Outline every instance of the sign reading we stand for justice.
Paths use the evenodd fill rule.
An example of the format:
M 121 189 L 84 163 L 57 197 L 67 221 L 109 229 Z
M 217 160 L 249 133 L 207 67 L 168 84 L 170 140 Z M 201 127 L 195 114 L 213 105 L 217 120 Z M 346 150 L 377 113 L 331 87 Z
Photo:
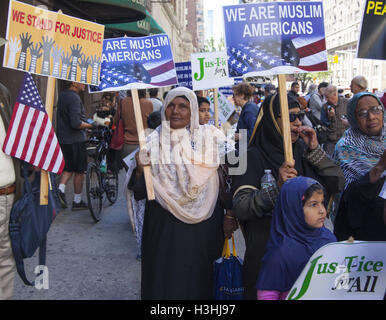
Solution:
M 16 1 L 10 1 L 7 28 L 7 42 L 2 66 L 10 68 L 46 76 L 95 85 L 99 84 L 100 67 L 104 32 L 104 26 L 60 13 L 50 11 Z

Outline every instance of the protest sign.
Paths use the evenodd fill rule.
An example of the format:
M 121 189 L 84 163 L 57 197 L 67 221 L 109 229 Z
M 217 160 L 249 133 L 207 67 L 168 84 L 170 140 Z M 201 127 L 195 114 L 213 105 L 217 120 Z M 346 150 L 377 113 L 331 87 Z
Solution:
M 189 61 L 187 62 L 175 63 L 178 81 L 178 86 L 185 87 L 189 88 L 189 89 L 193 90 L 192 83 L 192 75 L 191 62 Z
M 322 2 L 313 2 L 290 2 L 256 3 L 223 7 L 226 45 L 229 58 L 230 77 L 236 77 L 241 76 L 245 77 L 308 72 L 327 71 L 327 53 L 326 49 L 323 10 Z
M 220 87 L 219 90 L 223 95 L 228 96 L 232 96 L 233 94 L 233 87 L 231 86 L 227 86 L 229 87 Z M 234 78 L 234 85 L 238 84 L 243 82 L 243 78 Z
M 192 77 L 193 90 L 203 90 L 217 88 L 225 86 L 233 85 L 234 81 L 232 78 L 229 78 L 228 63 L 228 57 L 226 52 L 209 52 L 204 53 L 194 53 L 191 55 Z
M 140 89 L 177 85 L 177 77 L 169 38 L 165 33 L 144 37 L 127 37 L 108 39 L 103 40 L 103 49 L 101 63 L 101 81 L 98 87 L 90 86 L 90 92 L 128 90 L 133 88 Z
M 100 63 L 105 26 L 47 10 L 16 1 L 10 1 L 7 28 L 7 40 L 3 63 L 4 67 L 25 71 L 36 74 L 95 85 L 99 83 Z
M 314 253 L 291 289 L 287 298 L 289 300 L 297 300 L 301 299 L 308 300 L 381 300 L 384 298 L 386 286 L 386 274 L 385 270 L 386 258 L 386 242 L 358 242 L 351 243 L 345 242 L 332 243 L 324 246 Z
M 373 1 L 367 0 L 365 4 L 358 47 L 357 52 L 357 58 L 373 59 L 386 60 L 386 30 L 385 26 L 386 10 L 386 1 Z
M 225 95 L 223 95 L 219 90 L 218 92 L 218 112 L 219 122 L 221 123 L 225 123 L 229 118 L 235 110 L 235 106 L 227 99 Z M 215 103 L 214 99 L 214 95 L 213 94 L 208 97 L 208 99 L 211 103 L 210 108 L 210 112 L 213 117 L 214 114 L 214 103 Z

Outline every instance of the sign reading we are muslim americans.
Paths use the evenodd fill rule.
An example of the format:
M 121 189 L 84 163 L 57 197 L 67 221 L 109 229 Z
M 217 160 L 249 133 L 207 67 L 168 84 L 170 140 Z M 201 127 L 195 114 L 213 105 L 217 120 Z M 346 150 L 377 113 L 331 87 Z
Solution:
M 287 74 L 324 71 L 328 71 L 325 37 L 323 9 L 322 2 L 311 1 L 313 2 L 290 2 L 256 3 L 228 6 L 223 7 L 225 31 L 225 36 L 227 52 L 230 57 L 229 61 L 230 77 L 265 76 L 279 74 Z
M 98 87 L 90 86 L 90 92 L 127 90 L 135 88 L 140 89 L 177 85 L 177 77 L 169 37 L 165 34 L 158 34 L 153 36 L 141 37 L 126 37 L 109 39 L 105 39 L 103 43 L 103 49 L 101 65 L 101 81 Z
M 385 270 L 386 258 L 386 242 L 380 242 L 376 241 L 368 242 L 355 241 L 354 243 L 344 242 L 331 243 L 324 246 L 315 252 L 312 256 L 290 291 L 287 298 L 289 300 L 383 300 L 386 288 L 386 274 Z
M 78 19 L 67 15 L 46 10 L 16 1 L 10 1 L 7 28 L 7 42 L 2 66 L 36 74 L 78 82 L 95 85 L 99 84 L 100 63 L 104 33 L 104 26 L 84 20 Z

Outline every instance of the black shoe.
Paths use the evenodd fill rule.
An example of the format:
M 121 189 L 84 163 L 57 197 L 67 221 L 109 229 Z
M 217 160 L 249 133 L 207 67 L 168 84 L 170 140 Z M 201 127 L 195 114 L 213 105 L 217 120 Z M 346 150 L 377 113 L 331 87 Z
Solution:
M 87 204 L 82 200 L 78 203 L 73 202 L 72 207 L 73 212 L 75 210 L 87 210 L 88 208 Z
M 67 203 L 65 193 L 64 193 L 59 190 L 58 189 L 58 194 L 60 202 L 62 208 L 65 209 L 67 208 Z

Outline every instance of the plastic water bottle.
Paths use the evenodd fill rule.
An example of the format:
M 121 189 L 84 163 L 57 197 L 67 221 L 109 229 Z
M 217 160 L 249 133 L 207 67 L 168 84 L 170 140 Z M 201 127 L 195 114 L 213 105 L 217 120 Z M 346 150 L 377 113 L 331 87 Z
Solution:
M 101 162 L 100 165 L 100 172 L 102 173 L 106 173 L 107 171 L 107 166 L 106 162 L 105 157 L 104 157 Z
M 271 175 L 271 170 L 267 169 L 266 168 L 264 176 L 261 179 L 261 189 L 267 188 L 270 187 L 276 187 L 276 181 L 272 174 Z

